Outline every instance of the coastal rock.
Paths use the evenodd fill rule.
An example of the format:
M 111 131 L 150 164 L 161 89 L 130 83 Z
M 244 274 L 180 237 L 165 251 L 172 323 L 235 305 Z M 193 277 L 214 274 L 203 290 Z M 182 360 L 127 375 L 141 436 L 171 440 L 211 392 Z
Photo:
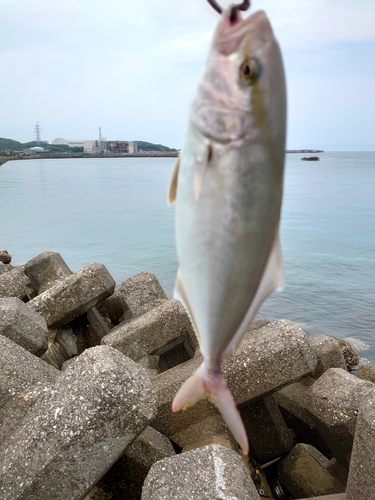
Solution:
M 26 303 L 30 299 L 32 291 L 30 281 L 26 276 L 22 267 L 16 267 L 11 270 L 0 275 L 0 298 L 11 297 L 17 297 Z
M 127 356 L 136 361 L 148 356 L 151 358 L 148 363 L 144 361 L 141 365 L 155 368 L 155 375 L 192 358 L 198 343 L 190 321 L 185 310 L 179 301 L 172 299 L 165 299 L 162 303 L 130 322 L 125 322 L 114 328 L 102 340 L 102 344 L 110 346 L 117 349 Z
M 37 402 L 23 419 L 21 425 L 0 444 L 0 497 L 5 498 L 16 498 L 20 500 L 80 500 L 91 490 L 108 469 L 116 462 L 138 435 L 142 433 L 155 414 L 155 400 L 149 379 L 143 369 L 117 351 L 107 346 L 100 346 L 85 351 L 51 386 L 49 391 L 40 393 Z
M 14 342 L 18 344 L 37 356 L 41 356 L 47 349 L 48 345 L 48 329 L 44 318 L 25 304 L 18 297 L 11 297 L 7 298 L 0 298 L 0 334 L 9 338 Z
M 184 411 L 172 413 L 171 408 L 173 399 L 179 387 L 198 367 L 202 361 L 202 357 L 196 357 L 191 360 L 164 372 L 151 379 L 154 392 L 156 396 L 158 405 L 157 418 L 151 422 L 152 427 L 168 437 L 175 443 L 182 448 L 200 442 L 202 438 L 211 438 L 217 435 L 226 435 L 228 431 L 222 419 L 215 406 L 206 399 L 201 400 L 196 404 Z
M 37 398 L 34 392 L 34 388 L 38 387 L 41 392 L 49 386 L 60 374 L 60 372 L 5 336 L 0 335 L 0 443 L 8 436 L 13 428 L 14 428 L 35 402 Z
M 328 368 L 339 368 L 346 369 L 346 365 L 342 350 L 339 344 L 335 338 L 330 337 L 320 334 L 316 334 L 309 337 L 309 341 L 317 357 L 318 362 L 315 370 L 312 375 L 315 378 L 319 378 Z
M 366 364 L 362 365 L 357 371 L 355 375 L 361 379 L 370 381 L 374 383 L 375 383 L 375 364 L 372 364 L 368 363 L 370 364 Z
M 286 424 L 277 405 L 271 395 L 241 407 L 240 411 L 249 440 L 251 444 L 251 453 L 258 463 L 263 464 L 287 453 L 293 447 L 293 437 Z
M 272 393 L 283 386 L 294 382 L 309 374 L 315 369 L 317 361 L 306 335 L 298 324 L 288 320 L 282 319 L 255 330 L 249 329 L 232 356 L 222 362 L 222 371 L 237 405 L 246 403 Z
M 27 305 L 33 308 L 46 319 L 48 327 L 52 328 L 56 328 L 64 325 L 81 315 L 112 294 L 115 287 L 115 282 L 105 267 L 100 264 L 92 263 L 74 274 L 70 275 L 30 301 Z
M 331 368 L 324 373 L 306 392 L 305 399 L 305 407 L 309 412 L 313 419 L 316 427 L 327 444 L 337 461 L 345 467 L 349 468 L 350 457 L 353 441 L 358 411 L 362 399 L 374 385 L 370 382 L 361 380 L 345 371 L 339 368 Z
M 359 357 L 357 353 L 353 347 L 347 340 L 339 338 L 340 337 L 334 337 L 337 342 L 339 343 L 348 369 L 350 369 L 354 366 L 356 366 L 359 362 Z
M 309 498 L 314 496 L 341 493 L 345 492 L 345 484 L 342 484 L 338 478 L 334 476 L 330 470 L 330 461 L 322 454 L 311 445 L 301 443 L 296 445 L 284 459 L 278 465 L 278 476 L 282 483 L 295 498 Z
M 315 425 L 315 421 L 305 407 L 304 404 L 306 393 L 309 388 L 316 380 L 309 376 L 299 381 L 285 387 L 273 394 L 273 397 L 279 406 L 282 414 L 289 428 L 293 430 L 302 441 L 312 445 L 320 451 L 329 452 L 329 448 L 320 435 Z
M 136 318 L 149 311 L 153 308 L 161 304 L 167 297 L 157 278 L 153 273 L 142 271 L 142 272 L 123 281 L 121 285 L 116 288 L 114 293 L 110 298 L 106 300 L 105 304 L 112 321 L 116 324 Z
M 151 469 L 144 484 L 142 494 L 142 500 L 193 500 L 222 500 L 226 498 L 236 500 L 259 500 L 259 495 L 252 481 L 240 456 L 232 450 L 214 444 L 159 461 Z
M 0 261 L 0 275 L 9 271 L 10 270 L 7 265 Z
M 64 261 L 59 253 L 53 252 L 44 252 L 25 263 L 25 272 L 38 294 L 42 293 L 54 285 L 57 281 L 65 279 L 68 276 L 72 274 L 72 272 Z
M 41 358 L 59 370 L 62 370 L 63 364 L 72 358 L 78 356 L 77 336 L 74 333 L 71 327 L 67 326 L 58 330 L 53 342 L 49 342 L 48 348 Z
M 5 264 L 10 264 L 12 257 L 8 252 L 7 250 L 1 250 L 0 253 L 0 262 L 4 263 Z
M 106 492 L 110 492 L 116 498 L 123 498 L 127 500 L 139 500 L 141 496 L 143 483 L 152 465 L 157 462 L 165 458 L 174 456 L 176 453 L 169 439 L 161 434 L 151 427 L 147 427 L 127 449 L 123 456 L 119 459 L 105 475 L 97 485 Z
M 375 462 L 374 458 L 375 454 L 375 388 L 363 398 L 359 411 L 355 433 L 352 455 L 350 465 L 347 489 L 347 500 L 370 499 L 375 498 Z
M 304 333 L 298 325 L 286 320 L 281 320 L 255 330 L 250 326 L 244 338 L 232 356 L 222 363 L 223 373 L 237 405 L 242 405 L 272 393 L 280 388 L 301 378 L 315 369 L 316 363 L 316 358 Z M 223 434 L 225 430 L 214 406 L 205 399 L 182 412 L 172 413 L 170 409 L 174 397 L 183 382 L 194 373 L 203 360 L 199 355 L 186 362 L 162 373 L 152 379 L 153 386 L 158 399 L 158 419 L 152 423 L 155 428 L 167 436 L 182 447 L 195 441 L 199 441 L 199 436 Z M 209 419 L 215 419 L 215 426 Z

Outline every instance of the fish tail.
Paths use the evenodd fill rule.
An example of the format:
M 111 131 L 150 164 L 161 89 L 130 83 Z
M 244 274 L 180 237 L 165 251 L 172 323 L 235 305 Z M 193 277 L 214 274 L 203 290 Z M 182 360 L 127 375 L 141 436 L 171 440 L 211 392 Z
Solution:
M 233 399 L 232 395 L 220 370 L 214 373 L 208 373 L 203 362 L 192 376 L 186 380 L 177 393 L 172 404 L 172 411 L 175 412 L 192 406 L 202 398 L 206 397 L 215 404 L 232 434 L 241 447 L 244 453 L 248 454 L 249 450 L 249 446 L 246 431 L 241 417 Z

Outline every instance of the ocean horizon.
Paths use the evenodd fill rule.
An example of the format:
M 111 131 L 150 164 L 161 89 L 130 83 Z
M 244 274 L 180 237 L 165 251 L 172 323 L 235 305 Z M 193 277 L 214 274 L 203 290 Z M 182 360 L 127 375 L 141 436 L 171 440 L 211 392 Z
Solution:
M 168 296 L 172 296 L 177 266 L 174 238 L 174 207 L 166 204 L 167 187 L 175 158 L 142 158 L 105 158 L 13 160 L 0 166 L 0 246 L 12 254 L 12 265 L 21 265 L 45 250 L 58 252 L 74 272 L 92 262 L 104 264 L 117 283 L 143 270 L 155 273 Z M 345 338 L 354 343 L 364 361 L 375 362 L 375 206 L 373 199 L 375 189 L 375 152 L 334 152 L 318 153 L 320 162 L 302 162 L 300 153 L 286 154 L 286 168 L 280 234 L 285 266 L 285 291 L 273 294 L 264 304 L 258 314 L 272 321 L 285 318 L 299 323 L 308 335 L 318 333 Z

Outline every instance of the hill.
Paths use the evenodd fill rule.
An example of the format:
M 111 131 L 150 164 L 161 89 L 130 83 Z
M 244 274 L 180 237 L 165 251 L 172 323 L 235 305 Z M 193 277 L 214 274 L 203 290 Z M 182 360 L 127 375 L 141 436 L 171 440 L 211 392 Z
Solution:
M 0 138 L 0 151 L 8 150 L 13 151 L 21 151 L 38 145 L 35 141 L 24 143 L 19 142 L 11 139 Z M 138 145 L 138 149 L 147 152 L 151 151 L 170 152 L 176 152 L 177 149 L 172 148 L 159 144 L 155 144 L 150 142 L 142 141 L 137 141 Z M 38 144 L 47 149 L 52 152 L 67 152 L 76 153 L 83 152 L 83 147 L 74 147 L 72 148 L 66 145 L 54 145 L 46 143 L 42 143 Z
M 74 147 L 72 148 L 66 145 L 54 145 L 43 142 L 38 144 L 34 141 L 23 143 L 10 139 L 0 138 L 0 151 L 8 150 L 11 151 L 22 151 L 31 147 L 40 146 L 52 152 L 61 152 L 78 153 L 83 152 L 83 147 Z
M 143 151 L 150 151 L 173 152 L 177 152 L 177 149 L 168 147 L 160 144 L 156 144 L 148 142 L 142 141 L 136 141 L 138 146 L 138 151 L 142 150 Z

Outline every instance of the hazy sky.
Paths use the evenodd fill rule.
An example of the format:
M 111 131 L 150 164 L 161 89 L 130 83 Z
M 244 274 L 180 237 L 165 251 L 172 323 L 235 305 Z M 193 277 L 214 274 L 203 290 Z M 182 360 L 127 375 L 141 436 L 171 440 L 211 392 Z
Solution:
M 0 136 L 26 142 L 34 139 L 34 125 L 38 121 L 42 130 L 42 139 L 50 141 L 58 137 L 69 139 L 96 139 L 99 125 L 107 139 L 144 140 L 179 148 L 182 144 L 190 99 L 204 64 L 211 37 L 219 16 L 204 0 L 0 0 Z M 252 0 L 252 10 L 266 9 L 282 49 L 288 82 L 288 148 L 375 149 L 375 0 Z M 230 2 L 222 0 L 222 5 L 227 6 Z

